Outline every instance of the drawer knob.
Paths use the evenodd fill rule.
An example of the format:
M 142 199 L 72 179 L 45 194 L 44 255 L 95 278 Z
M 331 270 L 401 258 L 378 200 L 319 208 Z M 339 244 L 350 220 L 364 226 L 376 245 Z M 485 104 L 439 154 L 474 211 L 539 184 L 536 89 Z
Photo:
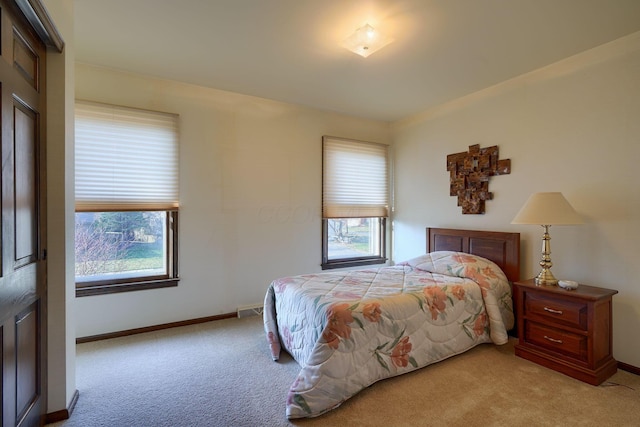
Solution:
M 544 338 L 545 339 L 554 343 L 561 344 L 564 342 L 561 340 L 555 339 L 545 335 Z
M 564 312 L 560 310 L 556 310 L 548 307 L 544 307 L 543 309 L 548 312 L 555 314 L 562 315 L 563 313 Z

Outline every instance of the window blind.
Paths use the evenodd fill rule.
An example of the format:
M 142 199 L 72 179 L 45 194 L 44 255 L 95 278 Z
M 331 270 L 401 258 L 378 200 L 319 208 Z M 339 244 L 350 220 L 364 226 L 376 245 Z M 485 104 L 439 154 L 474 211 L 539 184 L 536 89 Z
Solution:
M 323 218 L 345 218 L 388 217 L 389 196 L 388 163 L 388 146 L 381 144 L 364 142 L 325 136 L 323 140 Z
M 75 101 L 75 185 L 76 211 L 172 210 L 177 208 L 179 203 L 178 192 L 179 180 L 178 171 L 178 115 L 83 101 Z

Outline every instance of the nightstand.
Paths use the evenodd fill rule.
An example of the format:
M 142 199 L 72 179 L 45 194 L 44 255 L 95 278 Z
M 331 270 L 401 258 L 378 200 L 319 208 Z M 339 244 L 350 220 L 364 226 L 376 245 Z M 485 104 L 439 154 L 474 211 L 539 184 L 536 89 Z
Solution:
M 516 355 L 590 384 L 597 386 L 617 371 L 617 363 L 612 354 L 612 297 L 618 291 L 580 284 L 576 290 L 568 290 L 555 286 L 538 286 L 531 280 L 514 282 L 514 297 L 519 341 L 515 348 Z

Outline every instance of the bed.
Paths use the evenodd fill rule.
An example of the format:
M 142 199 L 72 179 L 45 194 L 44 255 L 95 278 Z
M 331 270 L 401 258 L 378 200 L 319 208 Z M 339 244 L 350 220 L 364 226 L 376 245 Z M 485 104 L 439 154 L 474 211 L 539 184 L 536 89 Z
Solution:
M 285 350 L 300 364 L 301 370 L 289 390 L 286 405 L 286 415 L 289 419 L 315 417 L 335 408 L 361 390 L 380 380 L 409 372 L 464 352 L 482 343 L 505 344 L 508 339 L 508 332 L 514 325 L 513 305 L 510 283 L 519 279 L 520 237 L 518 233 L 427 228 L 427 250 L 425 254 L 392 266 L 344 271 L 335 271 L 279 278 L 269 284 L 264 301 L 264 327 L 272 358 L 277 361 L 281 351 Z

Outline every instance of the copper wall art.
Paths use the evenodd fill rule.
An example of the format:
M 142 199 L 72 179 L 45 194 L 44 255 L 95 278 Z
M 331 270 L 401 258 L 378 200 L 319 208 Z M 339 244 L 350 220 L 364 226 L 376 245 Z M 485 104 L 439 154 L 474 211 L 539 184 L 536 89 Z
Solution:
M 457 196 L 457 205 L 462 207 L 462 214 L 485 214 L 485 200 L 491 200 L 493 196 L 488 187 L 490 176 L 510 174 L 510 159 L 499 160 L 499 151 L 497 146 L 482 148 L 478 144 L 469 146 L 469 151 L 447 155 L 447 169 L 450 173 L 450 196 Z

